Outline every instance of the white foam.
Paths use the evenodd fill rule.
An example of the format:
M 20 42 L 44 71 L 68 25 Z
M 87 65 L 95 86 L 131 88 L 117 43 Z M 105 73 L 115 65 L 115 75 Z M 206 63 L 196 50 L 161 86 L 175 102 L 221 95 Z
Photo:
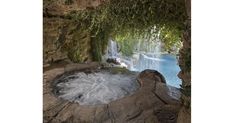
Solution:
M 67 100 L 77 102 L 81 105 L 88 105 L 105 104 L 131 94 L 139 88 L 139 84 L 136 81 L 136 77 L 135 75 L 113 74 L 106 72 L 102 72 L 87 74 L 81 72 L 75 74 L 66 76 L 63 80 L 64 82 L 59 83 L 55 86 L 59 88 L 60 88 L 59 95 L 59 97 L 64 99 Z

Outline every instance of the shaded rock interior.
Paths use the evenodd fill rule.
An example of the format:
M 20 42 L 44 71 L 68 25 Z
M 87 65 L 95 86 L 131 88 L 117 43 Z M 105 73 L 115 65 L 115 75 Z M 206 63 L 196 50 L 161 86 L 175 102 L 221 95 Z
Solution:
M 81 105 L 90 105 L 107 104 L 112 101 L 125 97 L 125 96 L 133 94 L 140 86 L 140 85 L 136 80 L 136 78 L 137 74 L 112 73 L 107 70 L 102 69 L 102 70 L 94 72 L 88 71 L 90 72 L 77 72 L 70 74 L 66 75 L 66 74 L 58 78 L 54 81 L 55 85 L 54 86 L 54 92 L 59 98 L 70 101 L 71 102 L 77 102 Z

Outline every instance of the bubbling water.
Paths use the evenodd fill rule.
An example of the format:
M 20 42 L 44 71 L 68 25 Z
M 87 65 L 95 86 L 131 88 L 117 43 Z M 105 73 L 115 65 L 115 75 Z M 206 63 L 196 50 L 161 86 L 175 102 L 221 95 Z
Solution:
M 98 72 L 86 74 L 87 73 L 81 72 L 75 73 L 70 75 L 64 76 L 55 81 L 56 85 L 55 84 L 56 96 L 57 94 L 59 98 L 73 102 L 77 102 L 81 105 L 90 105 L 107 104 L 110 102 L 132 94 L 137 90 L 140 86 L 138 82 L 136 82 L 136 75 L 132 74 L 113 74 L 109 72 L 105 71 L 100 71 L 102 72 Z

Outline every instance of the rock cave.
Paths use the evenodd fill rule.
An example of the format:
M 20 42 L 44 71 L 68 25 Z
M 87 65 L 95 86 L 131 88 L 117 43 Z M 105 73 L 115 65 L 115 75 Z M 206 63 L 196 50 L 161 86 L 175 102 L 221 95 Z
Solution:
M 156 1 L 152 0 L 43 0 L 43 122 L 46 123 L 191 123 L 191 0 L 179 0 L 175 1 L 167 0 L 160 0 Z

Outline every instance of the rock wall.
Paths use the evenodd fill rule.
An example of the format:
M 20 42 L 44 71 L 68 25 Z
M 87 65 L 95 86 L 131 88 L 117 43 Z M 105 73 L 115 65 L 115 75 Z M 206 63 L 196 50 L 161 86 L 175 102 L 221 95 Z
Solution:
M 89 34 L 90 33 L 83 33 L 79 32 L 79 25 L 77 25 L 75 21 L 69 18 L 69 14 L 75 11 L 77 11 L 89 8 L 94 8 L 101 4 L 102 0 L 44 0 L 43 3 L 43 64 L 49 64 L 66 59 L 69 59 L 74 62 L 85 62 L 92 61 L 91 40 Z
M 58 18 L 44 18 L 43 21 L 43 63 L 51 63 L 55 61 L 67 58 L 67 53 L 61 51 L 57 45 L 56 43 L 60 34 L 60 31 L 63 26 L 64 25 L 70 21 Z
M 94 8 L 98 6 L 103 2 L 107 0 L 43 0 L 43 12 L 52 14 L 53 15 L 64 15 L 68 14 L 73 11 L 77 11 L 82 10 L 89 8 Z
M 182 49 L 180 50 L 179 65 L 181 69 L 181 70 L 178 76 L 182 79 L 182 87 L 181 89 L 182 95 L 181 97 L 182 107 L 178 115 L 177 123 L 190 123 L 191 121 L 191 0 L 185 0 L 185 6 L 187 10 L 187 18 L 184 23 L 185 25 L 185 29 L 182 37 L 183 45 Z
M 44 27 L 43 34 L 43 55 L 44 63 L 51 63 L 68 58 L 74 62 L 83 62 L 90 61 L 92 60 L 91 47 L 91 41 L 90 37 L 88 33 L 82 33 L 78 31 L 78 25 L 74 22 L 72 20 L 59 18 L 55 18 L 51 17 L 53 18 L 44 18 L 44 23 L 43 21 Z

